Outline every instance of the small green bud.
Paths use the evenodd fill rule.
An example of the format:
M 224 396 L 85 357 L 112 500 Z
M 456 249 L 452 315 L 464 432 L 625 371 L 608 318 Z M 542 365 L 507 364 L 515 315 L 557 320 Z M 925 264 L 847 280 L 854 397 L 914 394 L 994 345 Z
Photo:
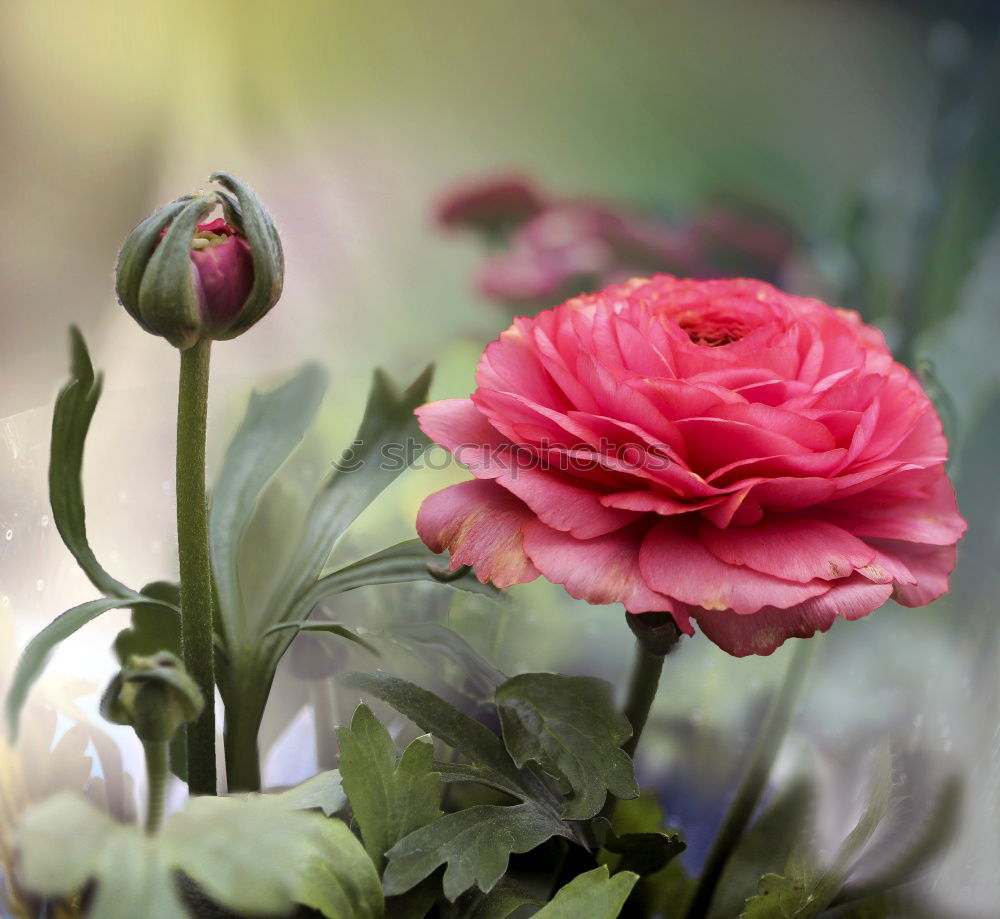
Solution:
M 180 726 L 196 718 L 204 704 L 202 694 L 177 657 L 170 652 L 160 652 L 150 657 L 133 655 L 110 683 L 102 698 L 100 709 L 104 718 L 116 724 L 131 725 L 142 742 L 168 742 Z
M 119 254 L 115 285 L 120 302 L 145 330 L 163 337 L 182 351 L 204 338 L 218 340 L 236 337 L 261 319 L 277 303 L 282 289 L 284 270 L 283 250 L 273 220 L 250 189 L 241 181 L 223 172 L 211 176 L 223 189 L 180 197 L 141 222 L 128 236 Z M 220 205 L 224 216 L 206 223 L 205 218 Z

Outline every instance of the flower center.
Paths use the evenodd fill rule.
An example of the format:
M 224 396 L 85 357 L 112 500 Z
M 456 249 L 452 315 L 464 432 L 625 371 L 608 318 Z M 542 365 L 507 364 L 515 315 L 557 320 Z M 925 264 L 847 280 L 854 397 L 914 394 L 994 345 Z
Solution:
M 686 332 L 692 342 L 710 347 L 723 346 L 740 340 L 749 330 L 748 325 L 741 319 L 728 315 L 717 313 L 706 313 L 689 310 L 679 314 L 674 317 L 679 327 Z
M 191 249 L 197 251 L 213 248 L 224 243 L 236 233 L 235 229 L 225 222 L 224 218 L 218 218 L 210 222 L 199 225 L 191 243 Z

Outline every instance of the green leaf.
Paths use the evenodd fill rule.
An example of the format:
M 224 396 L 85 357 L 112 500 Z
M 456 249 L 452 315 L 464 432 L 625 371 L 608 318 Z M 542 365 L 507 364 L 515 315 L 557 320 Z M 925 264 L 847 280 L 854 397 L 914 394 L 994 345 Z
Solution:
M 293 898 L 296 902 L 316 910 L 330 919 L 380 919 L 384 914 L 384 900 L 377 872 L 361 845 L 344 822 L 310 814 L 315 828 L 312 843 L 313 855 L 305 859 L 295 884 Z
M 830 906 L 842 888 L 858 855 L 888 811 L 892 789 L 892 759 L 887 749 L 878 751 L 869 785 L 867 799 L 858 822 L 841 846 L 831 867 L 825 870 L 816 870 L 803 851 L 794 851 L 785 870 L 785 875 L 767 874 L 760 881 L 757 894 L 746 902 L 742 919 L 813 919 Z
M 176 609 L 172 612 L 168 608 L 139 605 L 132 608 L 131 627 L 119 632 L 114 643 L 114 650 L 120 664 L 124 666 L 131 655 L 150 656 L 160 651 L 168 651 L 180 657 L 180 617 L 176 611 L 180 606 L 180 593 L 178 585 L 168 582 L 154 582 L 142 587 L 142 595 L 161 602 Z
M 445 913 L 447 919 L 507 919 L 526 906 L 543 906 L 542 902 L 523 887 L 507 878 L 502 878 L 491 891 L 485 893 L 475 890 L 463 894 Z
M 105 598 L 86 602 L 66 611 L 51 622 L 30 640 L 19 660 L 8 691 L 6 702 L 6 712 L 10 737 L 15 741 L 18 733 L 20 713 L 31 687 L 41 674 L 52 651 L 57 645 L 89 622 L 110 610 L 127 607 L 156 606 L 176 615 L 178 610 L 166 605 L 161 601 L 134 595 L 127 598 Z
M 313 502 L 297 550 L 273 599 L 272 608 L 283 611 L 281 621 L 306 619 L 310 610 L 301 611 L 304 596 L 318 578 L 336 542 L 361 512 L 402 472 L 410 465 L 427 443 L 417 424 L 414 410 L 425 401 L 431 378 L 430 367 L 409 387 L 401 393 L 382 371 L 376 372 L 363 418 L 352 448 L 344 456 Z
M 479 693 L 475 701 L 492 700 L 497 687 L 508 679 L 507 675 L 498 669 L 482 656 L 457 632 L 439 623 L 431 622 L 407 623 L 389 626 L 386 631 L 391 640 L 414 652 L 434 652 L 455 664 L 464 678 Z
M 264 488 L 300 442 L 315 417 L 324 394 L 326 383 L 323 371 L 317 365 L 307 365 L 290 381 L 267 393 L 252 392 L 244 417 L 228 448 L 213 492 L 209 520 L 212 560 L 218 594 L 219 613 L 226 632 L 232 637 L 240 630 L 243 607 L 238 571 L 240 545 Z
M 904 848 L 878 874 L 865 878 L 858 891 L 853 883 L 843 891 L 843 895 L 851 899 L 904 884 L 910 881 L 951 842 L 959 828 L 964 791 L 962 777 L 956 774 L 948 777 L 940 785 L 928 815 Z
M 630 900 L 642 908 L 642 915 L 663 917 L 661 919 L 681 919 L 694 885 L 678 858 L 671 858 L 662 869 L 641 877 Z M 662 835 L 681 843 L 680 834 L 665 830 L 665 816 L 655 795 L 646 791 L 637 798 L 619 801 L 614 808 L 612 830 L 620 839 L 653 834 Z M 598 855 L 599 863 L 608 865 L 610 870 L 620 870 L 625 867 L 619 855 L 604 849 Z M 612 831 L 607 835 L 612 839 Z
M 316 632 L 333 634 L 359 644 L 375 656 L 380 656 L 377 648 L 346 626 L 337 623 L 326 621 L 300 621 L 278 623 L 265 630 L 264 635 L 273 634 L 282 630 L 295 629 L 297 633 L 302 631 L 309 632 Z
M 602 866 L 576 877 L 556 894 L 555 898 L 535 915 L 537 919 L 580 919 L 583 915 L 589 919 L 616 919 L 639 876 L 628 872 L 621 872 L 610 877 L 607 866 Z
M 760 878 L 757 895 L 747 901 L 740 919 L 795 919 L 818 913 L 804 911 L 809 907 L 810 897 L 807 883 L 802 878 L 788 879 L 777 874 L 770 873 Z M 817 911 L 823 910 L 821 905 Z
M 629 723 L 613 704 L 611 685 L 595 678 L 546 673 L 532 673 L 515 676 L 498 688 L 495 697 L 500 716 L 505 744 L 519 768 L 532 761 L 567 784 L 573 793 L 567 803 L 566 816 L 570 819 L 588 819 L 599 812 L 609 792 L 619 798 L 635 798 L 638 793 L 632 762 L 620 746 L 632 734 Z
M 348 801 L 343 789 L 342 778 L 339 770 L 328 770 L 313 776 L 301 783 L 283 791 L 263 796 L 272 803 L 291 810 L 300 810 L 319 809 L 328 817 L 343 809 Z M 262 796 L 252 792 L 248 798 L 258 798 Z
M 440 872 L 435 872 L 405 893 L 385 898 L 386 915 L 396 919 L 425 919 L 441 895 Z
M 48 479 L 53 519 L 63 541 L 93 585 L 104 594 L 116 597 L 136 597 L 136 592 L 112 577 L 98 562 L 87 540 L 85 513 L 81 474 L 85 441 L 102 389 L 102 377 L 95 374 L 84 339 L 79 329 L 74 326 L 70 328 L 71 360 L 71 379 L 57 396 L 53 418 Z
M 381 919 L 383 901 L 375 868 L 345 823 L 315 814 L 290 810 L 264 796 L 248 801 L 233 798 L 203 797 L 190 800 L 183 810 L 171 816 L 160 835 L 150 837 L 134 826 L 116 823 L 77 795 L 63 793 L 27 810 L 17 833 L 24 888 L 48 896 L 73 897 L 89 880 L 97 881 L 97 895 L 88 915 L 108 919 L 153 915 L 160 919 L 184 919 L 187 914 L 180 903 L 174 883 L 174 872 L 183 872 L 217 903 L 238 912 L 285 914 L 297 903 L 313 907 L 332 919 Z
M 444 816 L 407 836 L 388 851 L 389 863 L 384 872 L 383 883 L 387 895 L 399 894 L 413 887 L 441 865 L 448 865 L 442 881 L 445 897 L 452 901 L 475 884 L 484 892 L 491 890 L 506 870 L 510 854 L 527 852 L 555 835 L 570 837 L 570 832 L 563 823 L 532 801 L 513 806 L 479 805 Z
M 604 843 L 603 849 L 617 857 L 613 866 L 615 873 L 626 871 L 642 876 L 653 874 L 661 870 L 672 860 L 686 849 L 686 844 L 679 835 L 656 832 L 630 833 L 619 836 L 612 829 Z
M 311 610 L 329 597 L 362 587 L 380 584 L 422 581 L 445 583 L 450 587 L 496 598 L 502 596 L 497 588 L 480 583 L 473 573 L 468 573 L 456 579 L 443 582 L 427 567 L 441 560 L 418 540 L 409 540 L 383 550 L 322 577 L 301 595 L 290 615 L 297 618 L 306 616 Z
M 481 764 L 450 763 L 435 762 L 434 769 L 441 777 L 442 781 L 459 783 L 467 782 L 480 784 L 506 793 L 515 798 L 523 800 L 527 798 L 526 790 L 519 784 L 513 782 L 509 777 Z
M 755 890 L 759 879 L 766 874 L 781 872 L 795 848 L 803 838 L 815 807 L 815 790 L 811 781 L 799 778 L 781 789 L 759 818 L 749 829 L 730 858 L 720 878 L 709 911 L 709 919 L 729 919 L 740 912 L 742 906 Z
M 382 700 L 415 723 L 424 731 L 432 734 L 451 747 L 463 753 L 476 765 L 487 768 L 498 775 L 512 788 L 523 788 L 519 774 L 498 737 L 482 724 L 452 706 L 436 695 L 411 683 L 378 670 L 375 674 L 353 673 L 346 677 L 344 682 Z
M 420 738 L 410 743 L 401 756 L 397 756 L 392 738 L 368 707 L 362 703 L 355 712 L 350 727 L 338 728 L 337 735 L 340 752 L 339 762 L 345 789 L 369 856 L 380 872 L 384 864 L 384 854 L 405 836 L 440 817 L 441 779 L 433 770 L 433 746 Z

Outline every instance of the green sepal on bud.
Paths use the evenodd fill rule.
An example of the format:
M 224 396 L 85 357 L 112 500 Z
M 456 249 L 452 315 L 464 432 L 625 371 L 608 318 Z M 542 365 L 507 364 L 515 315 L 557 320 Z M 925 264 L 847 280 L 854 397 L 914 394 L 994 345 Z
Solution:
M 134 655 L 111 681 L 101 700 L 100 710 L 103 717 L 112 723 L 132 726 L 140 740 L 146 743 L 164 743 L 170 741 L 181 726 L 197 717 L 204 705 L 203 697 L 198 687 L 175 655 L 168 652 L 160 652 L 150 657 Z
M 121 304 L 146 331 L 164 338 L 183 351 L 202 339 L 222 340 L 236 337 L 257 322 L 274 306 L 281 294 L 284 271 L 283 251 L 273 220 L 252 191 L 238 179 L 226 173 L 215 173 L 211 177 L 222 189 L 180 197 L 144 220 L 129 234 L 119 254 L 116 273 L 116 290 Z M 220 205 L 225 217 L 204 224 L 203 220 Z

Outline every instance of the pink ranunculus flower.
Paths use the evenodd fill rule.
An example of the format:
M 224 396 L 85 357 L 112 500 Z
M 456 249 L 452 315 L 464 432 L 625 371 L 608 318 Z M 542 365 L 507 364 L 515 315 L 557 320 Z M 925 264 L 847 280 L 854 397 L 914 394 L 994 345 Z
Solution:
M 621 602 L 630 613 L 669 612 L 688 635 L 694 624 L 731 655 L 769 654 L 786 640 L 828 630 L 837 618 L 860 619 L 892 597 L 906 606 L 925 605 L 945 592 L 956 557 L 955 544 L 965 530 L 944 466 L 947 446 L 935 408 L 906 368 L 894 362 L 880 333 L 851 312 L 784 293 L 763 282 L 743 279 L 697 281 L 658 276 L 616 285 L 515 322 L 482 356 L 473 397 L 431 403 L 418 410 L 423 431 L 467 465 L 475 478 L 434 494 L 424 502 L 416 523 L 421 538 L 435 551 L 451 550 L 451 566 L 473 565 L 479 578 L 502 587 L 544 576 L 593 604 Z

